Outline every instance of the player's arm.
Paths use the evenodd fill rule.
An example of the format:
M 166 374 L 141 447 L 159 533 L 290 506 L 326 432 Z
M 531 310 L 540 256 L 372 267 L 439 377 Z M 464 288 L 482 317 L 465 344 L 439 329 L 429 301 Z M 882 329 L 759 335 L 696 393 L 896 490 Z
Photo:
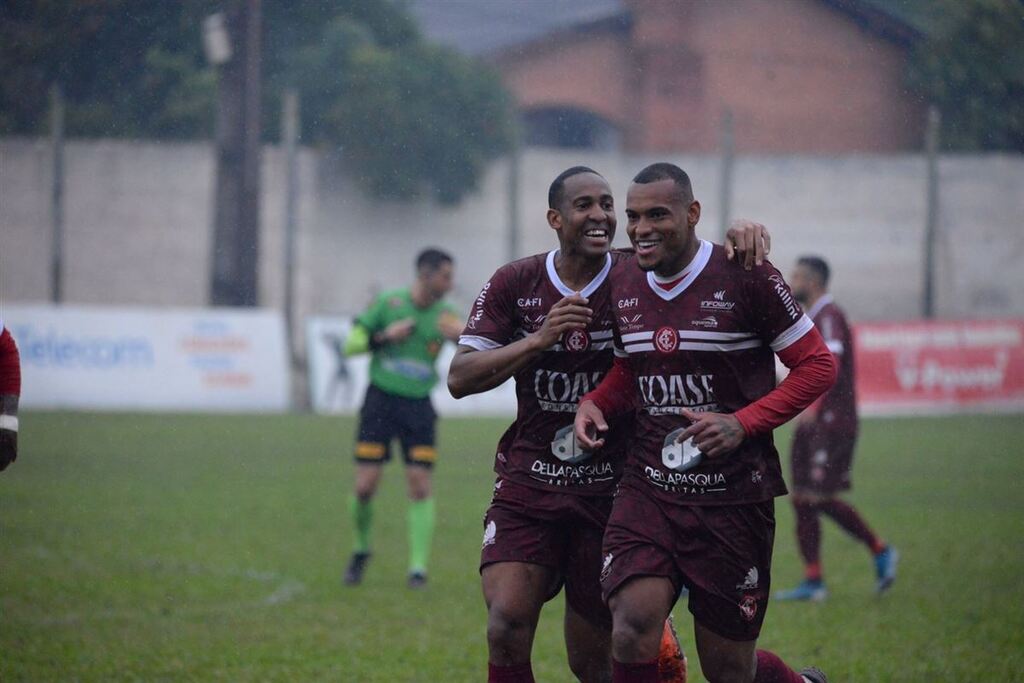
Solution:
M 765 225 L 746 219 L 735 219 L 731 224 L 726 234 L 724 246 L 728 260 L 735 260 L 743 266 L 745 270 L 751 270 L 754 265 L 761 266 L 768 255 L 771 247 L 771 237 Z
M 16 343 L 8 330 L 4 329 L 0 333 L 0 472 L 17 459 L 18 415 L 18 405 L 21 387 L 20 357 Z
M 607 419 L 632 411 L 636 405 L 635 376 L 626 358 L 616 356 L 612 367 L 595 389 L 583 396 L 580 400 L 574 422 L 574 429 L 577 440 L 585 450 L 593 450 L 604 446 L 604 440 L 601 435 L 608 431 Z
M 698 413 L 688 410 L 683 411 L 684 416 L 693 422 L 680 436 L 679 440 L 684 441 L 692 437 L 694 445 L 711 458 L 733 451 L 749 436 L 766 433 L 792 419 L 828 390 L 835 381 L 837 370 L 836 362 L 817 329 L 812 326 L 798 340 L 777 352 L 780 359 L 790 370 L 785 380 L 769 393 L 733 414 L 709 413 Z
M 413 332 L 416 322 L 411 318 L 394 321 L 388 324 L 384 324 L 384 315 L 386 304 L 383 298 L 378 298 L 371 306 L 354 320 L 353 328 L 345 340 L 344 349 L 345 356 L 350 356 L 375 351 L 390 344 L 394 344 L 403 340 Z
M 594 312 L 588 307 L 588 300 L 577 293 L 563 298 L 552 306 L 539 329 L 516 341 L 505 345 L 493 344 L 465 336 L 461 340 L 448 372 L 448 388 L 453 397 L 460 398 L 492 389 L 500 385 L 529 364 L 545 351 L 557 343 L 566 331 L 585 328 L 591 321 Z

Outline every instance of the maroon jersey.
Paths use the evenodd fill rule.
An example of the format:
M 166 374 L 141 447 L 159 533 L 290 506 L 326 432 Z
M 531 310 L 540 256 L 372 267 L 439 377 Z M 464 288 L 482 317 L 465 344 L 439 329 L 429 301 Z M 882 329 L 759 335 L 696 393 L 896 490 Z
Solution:
M 616 355 L 627 358 L 639 388 L 639 410 L 625 474 L 628 480 L 648 486 L 658 497 L 670 502 L 700 505 L 758 502 L 787 493 L 771 433 L 748 437 L 737 450 L 714 459 L 705 457 L 690 443 L 677 443 L 677 437 L 690 422 L 680 413 L 685 409 L 732 414 L 763 396 L 776 387 L 774 353 L 786 348 L 813 328 L 778 271 L 768 263 L 747 272 L 728 261 L 723 248 L 701 240 L 698 252 L 679 280 L 668 291 L 659 285 L 656 274 L 643 272 L 631 261 L 617 265 L 612 274 L 612 298 L 615 307 Z
M 858 425 L 854 379 L 855 375 L 853 337 L 844 313 L 834 302 L 831 296 L 826 294 L 817 301 L 806 313 L 819 330 L 827 346 L 836 359 L 838 369 L 836 382 L 828 392 L 824 394 L 818 407 L 817 419 L 824 427 L 849 434 L 856 434 Z
M 630 255 L 614 252 L 607 257 L 605 267 L 581 292 L 594 312 L 592 323 L 586 330 L 575 330 L 514 375 L 518 404 L 517 417 L 499 441 L 494 470 L 503 477 L 532 487 L 586 494 L 611 494 L 622 472 L 623 446 L 630 432 L 628 420 L 619 420 L 612 431 L 618 434 L 608 440 L 603 448 L 593 453 L 582 451 L 574 438 L 573 423 L 579 398 L 596 387 L 613 363 L 613 328 L 608 279 L 613 263 L 631 259 Z M 484 286 L 476 300 L 459 344 L 482 350 L 499 348 L 538 330 L 552 305 L 575 292 L 561 281 L 555 269 L 555 251 L 518 260 L 500 268 Z

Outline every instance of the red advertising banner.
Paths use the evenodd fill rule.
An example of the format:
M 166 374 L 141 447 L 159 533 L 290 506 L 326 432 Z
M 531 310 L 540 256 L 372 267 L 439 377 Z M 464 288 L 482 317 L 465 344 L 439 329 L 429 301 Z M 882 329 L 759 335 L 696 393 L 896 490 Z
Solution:
M 1024 320 L 992 320 L 895 323 L 864 323 L 854 326 L 858 401 L 861 412 L 865 414 L 931 414 L 976 411 L 1011 412 L 1024 411 Z

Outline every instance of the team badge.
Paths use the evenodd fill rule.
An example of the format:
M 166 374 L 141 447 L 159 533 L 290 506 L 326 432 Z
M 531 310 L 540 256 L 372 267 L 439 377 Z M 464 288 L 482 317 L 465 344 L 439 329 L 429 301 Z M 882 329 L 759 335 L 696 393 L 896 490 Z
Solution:
M 742 615 L 747 621 L 752 621 L 755 617 L 757 613 L 757 599 L 750 595 L 745 595 L 739 605 L 739 608 Z
M 567 333 L 564 339 L 564 346 L 568 351 L 579 352 L 585 351 L 589 347 L 590 343 L 589 335 L 585 331 L 577 329 Z
M 667 353 L 674 352 L 678 346 L 678 332 L 672 327 L 665 326 L 658 329 L 654 336 L 655 347 L 662 353 Z

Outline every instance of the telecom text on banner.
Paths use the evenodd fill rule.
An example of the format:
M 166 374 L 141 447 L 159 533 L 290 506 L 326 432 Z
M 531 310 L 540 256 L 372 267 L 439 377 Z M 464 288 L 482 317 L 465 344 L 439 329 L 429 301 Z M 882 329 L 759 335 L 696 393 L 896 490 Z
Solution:
M 213 411 L 283 411 L 290 406 L 290 394 L 283 321 L 279 312 L 260 309 L 162 309 L 33 305 L 8 305 L 3 309 L 4 322 L 18 342 L 23 370 L 22 405 L 28 408 Z
M 993 320 L 896 323 L 862 323 L 855 326 L 857 389 L 859 406 L 865 414 L 934 414 L 976 411 L 1011 412 L 1024 410 L 1024 320 Z

